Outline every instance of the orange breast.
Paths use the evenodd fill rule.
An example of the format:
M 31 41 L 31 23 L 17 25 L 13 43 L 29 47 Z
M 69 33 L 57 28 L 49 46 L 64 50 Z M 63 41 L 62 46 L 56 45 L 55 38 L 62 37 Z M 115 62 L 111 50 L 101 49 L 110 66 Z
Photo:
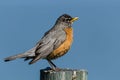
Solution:
M 65 55 L 63 54 L 67 53 L 68 49 L 69 50 L 73 40 L 73 30 L 70 26 L 69 28 L 65 28 L 66 36 L 66 40 L 56 49 L 46 58 L 51 59 L 55 59 L 59 57 Z

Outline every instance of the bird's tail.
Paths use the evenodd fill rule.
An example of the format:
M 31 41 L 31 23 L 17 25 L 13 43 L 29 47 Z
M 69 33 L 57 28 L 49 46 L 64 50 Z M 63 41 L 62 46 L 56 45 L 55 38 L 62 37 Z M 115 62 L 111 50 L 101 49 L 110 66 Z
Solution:
M 20 54 L 8 57 L 4 59 L 5 62 L 17 59 L 17 58 L 21 58 L 27 56 L 27 54 L 26 56 L 23 52 L 23 54 Z
M 13 56 L 8 57 L 4 59 L 5 62 L 17 59 L 18 58 L 23 58 L 35 56 L 35 51 L 36 47 L 33 48 L 24 53 L 15 55 Z

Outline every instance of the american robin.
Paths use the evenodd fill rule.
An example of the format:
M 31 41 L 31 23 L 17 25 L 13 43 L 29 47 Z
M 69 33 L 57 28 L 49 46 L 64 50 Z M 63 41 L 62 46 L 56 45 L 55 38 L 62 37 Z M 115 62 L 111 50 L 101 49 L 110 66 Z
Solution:
M 19 54 L 5 58 L 5 62 L 13 60 L 17 58 L 25 58 L 25 61 L 31 59 L 33 59 L 28 63 L 31 64 L 32 64 L 41 59 L 46 59 L 50 65 L 53 70 L 56 70 L 57 68 L 55 64 L 53 64 L 53 62 L 51 60 L 55 59 L 62 56 L 67 53 L 68 49 L 69 50 L 73 40 L 73 33 L 72 24 L 76 19 L 77 21 L 78 17 L 74 17 L 74 18 L 67 14 L 64 14 L 62 15 L 57 19 L 55 24 L 50 30 L 46 32 L 40 41 L 31 49 L 25 52 L 26 53 Z

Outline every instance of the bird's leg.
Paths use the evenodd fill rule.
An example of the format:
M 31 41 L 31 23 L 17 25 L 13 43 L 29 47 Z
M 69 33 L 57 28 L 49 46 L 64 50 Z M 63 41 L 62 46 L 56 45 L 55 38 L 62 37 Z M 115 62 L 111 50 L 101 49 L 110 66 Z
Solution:
M 47 59 L 48 62 L 53 70 L 55 70 L 56 69 L 56 65 L 50 60 Z
M 51 60 L 47 59 L 48 62 L 53 70 L 57 71 L 61 70 L 60 69 L 56 67 L 56 66 Z

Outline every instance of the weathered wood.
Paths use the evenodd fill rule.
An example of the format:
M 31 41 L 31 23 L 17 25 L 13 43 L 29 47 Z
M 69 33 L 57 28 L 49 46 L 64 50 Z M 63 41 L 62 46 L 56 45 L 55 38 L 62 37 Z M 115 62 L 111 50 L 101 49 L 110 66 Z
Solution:
M 69 69 L 65 69 L 58 71 L 49 70 L 43 69 L 44 70 L 40 70 L 40 80 L 87 80 L 87 78 L 88 72 L 86 70 L 82 69 L 83 70 L 79 70 L 73 69 L 75 70 Z

